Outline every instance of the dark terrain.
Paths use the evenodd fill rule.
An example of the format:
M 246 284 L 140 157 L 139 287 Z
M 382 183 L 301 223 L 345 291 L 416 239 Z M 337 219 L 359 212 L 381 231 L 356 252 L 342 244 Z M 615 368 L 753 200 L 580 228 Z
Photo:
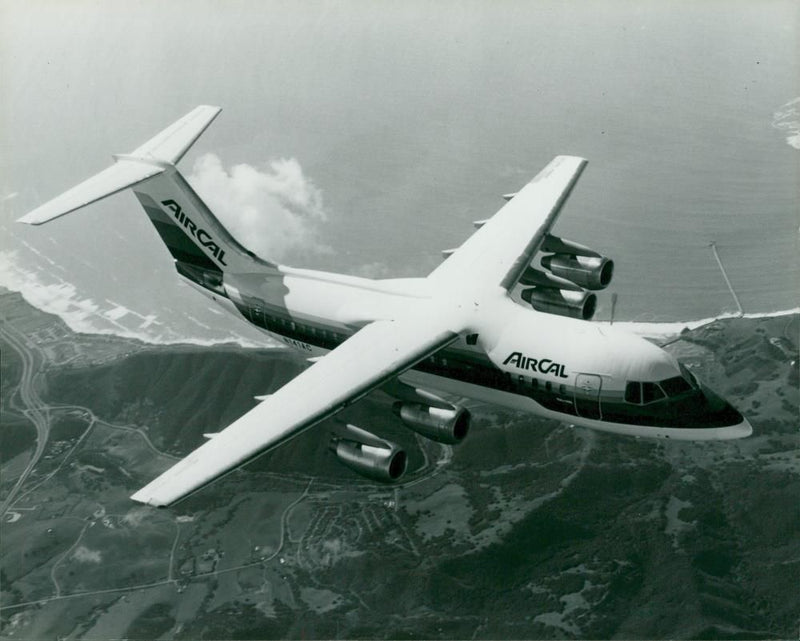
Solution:
M 252 397 L 278 388 L 303 368 L 303 362 L 286 351 L 149 345 L 116 338 L 72 334 L 60 320 L 31 308 L 16 294 L 2 294 L 2 500 L 12 499 L 2 519 L 1 609 L 4 638 L 383 638 L 796 638 L 800 608 L 797 592 L 800 557 L 800 449 L 798 445 L 798 316 L 720 321 L 674 338 L 668 348 L 746 414 L 755 428 L 751 439 L 724 443 L 663 443 L 603 435 L 488 407 L 475 407 L 472 433 L 455 449 L 424 441 L 402 426 L 390 411 L 391 399 L 374 393 L 341 417 L 402 443 L 412 452 L 407 480 L 397 486 L 374 485 L 341 466 L 327 449 L 330 420 L 170 509 L 157 510 L 132 503 L 128 496 L 203 441 L 202 433 L 217 431 L 256 404 Z M 14 489 L 36 451 L 31 404 L 47 427 L 45 448 L 18 489 Z

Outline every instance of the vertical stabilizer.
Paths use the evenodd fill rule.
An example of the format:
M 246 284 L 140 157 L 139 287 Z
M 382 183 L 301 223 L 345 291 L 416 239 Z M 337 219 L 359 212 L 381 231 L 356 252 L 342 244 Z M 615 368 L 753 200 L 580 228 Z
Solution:
M 98 201 L 127 188 L 131 188 L 175 260 L 179 272 L 195 281 L 221 283 L 221 274 L 227 269 L 239 272 L 258 271 L 275 265 L 258 257 L 239 243 L 218 220 L 177 169 L 175 165 L 222 110 L 218 107 L 199 106 L 129 154 L 114 154 L 115 164 L 23 216 L 18 222 L 39 225 Z

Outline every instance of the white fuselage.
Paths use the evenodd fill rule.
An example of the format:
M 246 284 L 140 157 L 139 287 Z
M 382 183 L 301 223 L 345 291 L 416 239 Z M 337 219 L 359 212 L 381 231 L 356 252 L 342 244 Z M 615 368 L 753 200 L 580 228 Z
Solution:
M 375 280 L 281 266 L 275 276 L 262 274 L 225 275 L 225 298 L 187 279 L 188 283 L 275 339 L 311 358 L 322 356 L 369 322 L 400 317 L 411 299 L 416 307 L 429 301 L 431 315 L 441 306 L 455 306 L 469 317 L 471 332 L 401 375 L 403 381 L 425 389 L 470 398 L 598 430 L 628 435 L 695 440 L 734 438 L 752 430 L 745 419 L 730 412 L 723 417 L 717 410 L 703 409 L 687 392 L 680 400 L 665 397 L 650 403 L 631 403 L 625 400 L 626 386 L 632 381 L 662 382 L 682 375 L 679 364 L 667 353 L 642 338 L 590 322 L 538 312 L 515 301 L 502 289 L 477 301 L 458 292 L 433 291 L 428 279 Z M 697 385 L 694 395 L 707 399 Z

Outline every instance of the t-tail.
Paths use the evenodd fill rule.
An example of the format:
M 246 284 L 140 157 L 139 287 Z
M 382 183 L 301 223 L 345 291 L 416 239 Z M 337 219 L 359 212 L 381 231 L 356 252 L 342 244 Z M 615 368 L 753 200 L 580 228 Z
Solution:
M 241 273 L 258 272 L 275 268 L 274 264 L 260 258 L 244 247 L 227 231 L 177 169 L 175 165 L 222 110 L 218 107 L 199 106 L 129 154 L 114 155 L 114 164 L 20 218 L 20 222 L 38 225 L 72 212 L 127 188 L 131 188 L 175 260 L 177 269 L 180 274 L 209 289 L 217 290 L 221 287 L 223 272 Z

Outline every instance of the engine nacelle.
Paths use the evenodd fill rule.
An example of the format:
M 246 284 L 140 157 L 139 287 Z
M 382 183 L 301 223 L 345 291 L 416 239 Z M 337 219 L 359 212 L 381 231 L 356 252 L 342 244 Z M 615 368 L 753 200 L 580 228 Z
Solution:
M 583 288 L 569 280 L 535 268 L 529 265 L 519 279 L 519 284 L 526 286 L 533 286 L 557 289 L 577 291 L 583 291 Z
M 598 290 L 607 287 L 613 276 L 614 263 L 611 259 L 601 256 L 577 256 L 565 254 L 554 254 L 541 258 L 541 265 L 557 276 L 565 278 L 582 287 L 592 290 Z
M 527 302 L 538 311 L 557 314 L 590 321 L 596 311 L 597 299 L 595 294 L 584 290 L 576 291 L 547 288 L 531 288 L 521 291 L 521 298 Z
M 382 482 L 390 482 L 395 481 L 402 477 L 406 470 L 408 458 L 406 452 L 397 445 L 354 426 L 347 425 L 348 435 L 344 437 L 334 437 L 330 443 L 330 448 L 336 455 L 339 461 L 363 476 Z M 363 436 L 364 443 L 356 439 Z
M 393 405 L 393 410 L 407 426 L 423 436 L 441 443 L 454 444 L 461 442 L 468 433 L 470 421 L 470 412 L 464 408 L 455 407 L 449 408 L 438 408 L 416 403 L 398 402 Z
M 584 245 L 565 239 L 556 236 L 551 234 L 546 234 L 541 246 L 540 250 L 547 253 L 568 254 L 568 255 L 592 257 L 601 257 L 601 254 Z

